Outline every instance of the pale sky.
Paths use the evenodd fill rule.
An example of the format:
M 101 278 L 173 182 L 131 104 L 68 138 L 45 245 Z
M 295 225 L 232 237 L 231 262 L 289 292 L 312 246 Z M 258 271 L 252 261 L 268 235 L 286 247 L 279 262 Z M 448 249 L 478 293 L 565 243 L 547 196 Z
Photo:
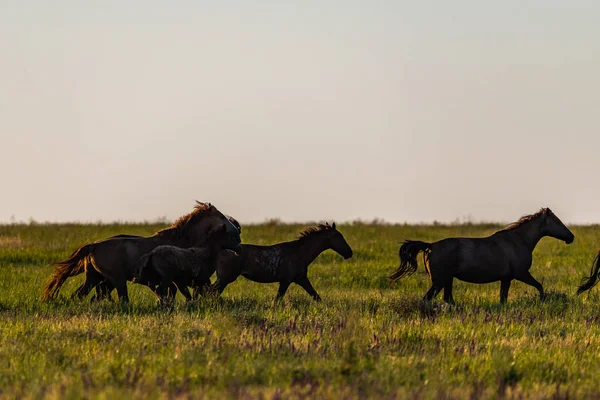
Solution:
M 0 177 L 3 189 L 0 198 L 0 220 L 77 221 L 149 220 L 164 216 L 171 220 L 191 210 L 194 199 L 210 202 L 245 223 L 279 217 L 285 221 L 348 220 L 382 218 L 390 222 L 448 221 L 463 218 L 509 222 L 548 205 L 567 223 L 600 223 L 600 1 L 509 0 L 497 1 L 295 1 L 90 1 L 0 0 Z

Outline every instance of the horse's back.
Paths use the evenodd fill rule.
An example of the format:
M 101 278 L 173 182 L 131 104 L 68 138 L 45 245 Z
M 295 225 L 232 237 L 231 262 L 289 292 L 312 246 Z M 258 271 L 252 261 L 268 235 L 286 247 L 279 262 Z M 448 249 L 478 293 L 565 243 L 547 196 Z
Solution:
M 459 279 L 465 281 L 475 283 L 486 283 L 501 280 L 510 277 L 523 256 L 522 252 L 517 242 L 501 237 L 492 236 L 484 238 L 449 238 L 432 244 L 430 259 L 430 268 L 442 268 L 446 269 Z
M 175 246 L 163 245 L 155 248 L 149 253 L 150 257 L 149 259 L 150 267 L 156 271 L 162 274 L 164 270 L 173 268 L 177 264 L 176 261 L 178 257 L 177 250 L 178 250 Z
M 265 246 L 259 245 L 255 245 L 243 244 L 241 253 L 239 257 L 239 264 L 240 274 L 248 279 L 258 282 L 267 283 L 279 281 L 279 274 L 281 271 L 281 267 L 285 260 L 287 242 L 283 243 Z
M 178 247 L 170 245 L 162 245 L 155 247 L 152 251 L 153 254 L 162 254 L 175 253 L 179 253 L 182 249 Z
M 111 258 L 118 258 L 115 261 L 122 263 L 135 263 L 142 255 L 150 252 L 158 246 L 154 241 L 141 237 L 113 237 L 95 243 L 94 250 L 94 257 Z

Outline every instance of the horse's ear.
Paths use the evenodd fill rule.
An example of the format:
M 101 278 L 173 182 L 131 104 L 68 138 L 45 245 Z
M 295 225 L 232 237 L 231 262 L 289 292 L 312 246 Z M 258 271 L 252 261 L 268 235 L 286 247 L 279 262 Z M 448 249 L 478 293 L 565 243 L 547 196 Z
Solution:
M 335 230 L 336 229 L 336 225 L 334 221 L 332 224 L 332 228 Z
M 213 205 L 211 203 L 207 203 L 201 202 L 197 200 L 195 200 L 196 204 L 195 208 L 202 208 L 209 209 L 213 208 Z

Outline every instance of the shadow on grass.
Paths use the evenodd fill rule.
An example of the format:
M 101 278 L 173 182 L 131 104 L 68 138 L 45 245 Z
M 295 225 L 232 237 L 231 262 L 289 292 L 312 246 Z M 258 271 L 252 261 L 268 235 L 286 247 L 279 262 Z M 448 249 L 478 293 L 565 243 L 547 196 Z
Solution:
M 417 318 L 435 321 L 441 316 L 460 319 L 471 318 L 483 318 L 485 322 L 509 320 L 516 322 L 521 321 L 531 321 L 536 319 L 553 318 L 563 316 L 569 308 L 578 303 L 577 297 L 569 296 L 566 292 L 550 291 L 542 301 L 537 295 L 517 298 L 504 304 L 493 300 L 485 300 L 477 302 L 464 302 L 451 305 L 439 300 L 435 300 L 431 302 L 423 302 L 420 297 L 396 298 L 389 301 L 387 306 L 396 317 L 406 319 Z M 385 303 L 382 307 L 386 307 Z
M 386 295 L 351 298 L 337 298 L 316 302 L 305 294 L 289 295 L 281 302 L 276 302 L 269 296 L 252 297 L 248 296 L 225 297 L 207 296 L 188 303 L 178 300 L 173 307 L 160 305 L 158 301 L 146 299 L 140 302 L 125 303 L 105 301 L 93 303 L 78 300 L 63 298 L 47 302 L 31 301 L 20 303 L 0 302 L 0 312 L 6 315 L 46 317 L 87 315 L 116 316 L 121 315 L 152 316 L 176 314 L 186 314 L 200 318 L 209 317 L 216 313 L 229 314 L 245 325 L 265 325 L 265 314 L 274 311 L 282 318 L 301 318 L 322 313 L 343 310 L 353 310 L 364 316 L 388 315 L 392 318 L 409 319 L 426 319 L 435 322 L 439 317 L 461 319 L 482 318 L 486 321 L 495 320 L 511 320 L 517 322 L 523 320 L 553 318 L 561 316 L 576 304 L 581 303 L 576 296 L 569 296 L 566 292 L 550 291 L 542 302 L 536 295 L 517 297 L 505 304 L 493 299 L 481 299 L 469 300 L 452 305 L 447 304 L 439 299 L 424 305 L 420 296 L 402 297 L 391 297 Z

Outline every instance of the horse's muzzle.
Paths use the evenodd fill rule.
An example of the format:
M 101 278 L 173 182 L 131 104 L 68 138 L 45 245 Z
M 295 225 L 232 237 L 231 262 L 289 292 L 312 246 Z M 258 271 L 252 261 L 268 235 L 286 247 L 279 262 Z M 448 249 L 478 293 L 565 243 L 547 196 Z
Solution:
M 353 255 L 353 253 L 351 250 L 350 253 L 347 254 L 342 257 L 346 260 L 350 259 Z
M 569 239 L 565 240 L 566 245 L 567 244 L 570 244 L 574 242 L 574 236 L 570 237 Z

